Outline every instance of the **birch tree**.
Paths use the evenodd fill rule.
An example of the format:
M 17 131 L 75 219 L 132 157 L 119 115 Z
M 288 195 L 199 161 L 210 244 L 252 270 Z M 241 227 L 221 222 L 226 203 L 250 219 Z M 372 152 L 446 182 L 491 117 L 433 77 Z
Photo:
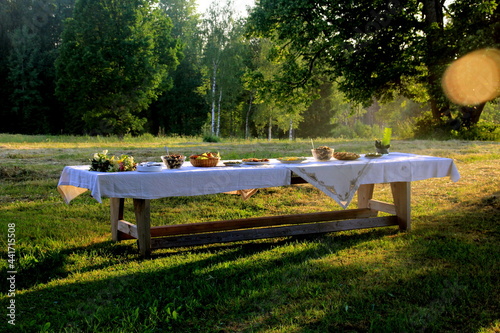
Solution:
M 235 14 L 231 0 L 229 0 L 223 4 L 217 1 L 213 1 L 205 14 L 203 21 L 203 27 L 205 39 L 204 55 L 205 63 L 207 67 L 207 72 L 209 76 L 209 98 L 211 119 L 210 130 L 212 135 L 219 136 L 220 120 L 220 107 L 224 92 L 220 89 L 219 84 L 221 66 L 224 59 L 224 52 L 230 41 L 230 35 L 234 25 Z

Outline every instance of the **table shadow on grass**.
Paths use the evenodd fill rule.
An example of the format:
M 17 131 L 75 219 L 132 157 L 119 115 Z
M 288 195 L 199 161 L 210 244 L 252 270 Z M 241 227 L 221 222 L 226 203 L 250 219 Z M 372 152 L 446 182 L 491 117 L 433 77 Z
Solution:
M 114 265 L 117 260 L 123 263 L 138 260 L 137 246 L 131 243 L 127 244 L 110 241 L 105 241 L 85 246 L 73 247 L 61 249 L 38 251 L 30 253 L 35 258 L 30 262 L 25 264 L 17 269 L 18 275 L 23 277 L 17 282 L 16 286 L 19 290 L 28 289 L 39 284 L 44 284 L 54 279 L 62 279 L 67 277 L 74 273 L 66 269 L 67 265 L 71 264 L 72 256 L 100 257 L 104 259 L 94 265 L 86 266 L 84 271 L 89 271 L 101 269 Z M 18 252 L 23 254 L 23 248 L 19 248 Z
M 497 301 L 500 297 L 495 279 L 499 275 L 498 222 L 494 213 L 498 208 L 496 199 L 486 195 L 478 200 L 461 204 L 452 210 L 427 216 L 416 216 L 413 232 L 400 234 L 395 228 L 387 228 L 270 240 L 233 243 L 153 251 L 151 259 L 140 259 L 134 242 L 116 244 L 107 242 L 71 249 L 66 253 L 93 251 L 98 255 L 109 257 L 108 263 L 85 267 L 87 271 L 109 271 L 114 266 L 125 271 L 119 278 L 106 276 L 96 281 L 41 287 L 18 296 L 20 310 L 29 307 L 31 303 L 37 304 L 37 320 L 26 325 L 27 313 L 21 310 L 19 320 L 34 331 L 48 321 L 58 331 L 70 327 L 75 330 L 104 332 L 114 329 L 129 330 L 133 328 L 145 331 L 153 326 L 157 331 L 174 332 L 264 332 L 286 326 L 296 332 L 400 332 L 405 331 L 474 332 L 489 325 L 500 311 Z M 374 263 L 349 262 L 346 256 L 346 264 L 328 263 L 346 251 L 359 251 L 359 246 L 378 240 L 388 241 L 399 238 L 404 241 L 395 254 L 399 258 L 384 257 L 388 269 L 381 269 Z M 157 269 L 136 273 L 125 264 L 135 262 L 140 265 L 158 265 Z M 174 320 L 171 314 L 174 309 L 179 317 Z M 57 267 L 65 267 L 64 259 Z
M 152 265 L 157 268 L 140 272 L 127 273 L 127 263 L 120 260 L 91 268 L 96 277 L 95 281 L 65 283 L 63 276 L 58 283 L 51 283 L 47 286 L 39 285 L 33 290 L 18 295 L 18 321 L 25 330 L 36 329 L 49 322 L 56 332 L 69 327 L 86 331 L 106 331 L 110 328 L 122 328 L 124 332 L 129 328 L 123 318 L 134 318 L 134 311 L 139 308 L 137 317 L 132 324 L 140 328 L 152 325 L 158 330 L 181 332 L 207 331 L 212 333 L 218 324 L 216 317 L 230 322 L 235 316 L 243 318 L 254 315 L 262 302 L 273 296 L 283 282 L 283 274 L 292 277 L 300 275 L 301 267 L 312 261 L 334 254 L 368 240 L 395 232 L 388 229 L 354 234 L 296 237 L 276 242 L 259 242 L 232 244 L 202 248 L 180 249 L 179 253 L 159 253 L 154 260 L 144 260 L 138 257 L 128 258 L 129 262 L 137 261 L 138 265 Z M 168 317 L 166 308 L 177 309 L 181 320 L 162 321 L 152 322 L 150 311 L 156 311 L 159 317 Z M 115 264 L 121 272 L 119 277 L 99 276 L 99 270 L 110 272 Z M 360 273 L 358 269 L 344 267 L 339 270 L 346 276 L 353 277 Z M 282 290 L 283 297 L 278 303 L 282 305 L 286 302 L 286 290 Z M 290 252 L 285 249 L 296 244 L 299 249 Z M 108 244 L 100 244 L 105 253 L 109 254 Z M 191 258 L 202 257 L 191 261 L 182 261 L 187 256 Z M 77 247 L 68 253 L 85 250 Z M 36 307 L 36 314 L 27 310 Z M 128 249 L 119 249 L 130 255 Z M 64 266 L 64 260 L 60 260 L 60 267 Z M 294 282 L 287 287 L 295 288 Z M 256 299 L 250 295 L 260 295 Z M 232 304 L 236 300 L 241 304 Z M 100 245 L 94 245 L 98 250 Z
M 128 240 L 119 242 L 109 241 L 94 243 L 90 245 L 51 250 L 31 250 L 34 260 L 17 269 L 19 274 L 24 277 L 16 284 L 19 290 L 28 289 L 39 284 L 44 284 L 55 279 L 63 279 L 74 273 L 66 268 L 73 261 L 72 257 L 99 257 L 98 263 L 83 267 L 85 272 L 102 269 L 114 265 L 118 262 L 122 264 L 130 262 L 138 262 L 186 254 L 198 255 L 233 249 L 238 249 L 245 252 L 256 253 L 299 241 L 320 241 L 325 238 L 325 234 L 295 236 L 248 241 L 224 243 L 218 243 L 201 246 L 177 247 L 166 249 L 153 250 L 150 256 L 142 257 L 139 252 L 136 240 Z M 357 235 L 346 235 L 340 236 L 335 235 L 340 242 L 345 242 L 350 239 L 355 242 L 363 240 L 363 234 Z M 383 237 L 387 231 L 374 235 L 373 232 L 383 230 L 379 229 L 364 234 L 370 237 Z M 18 252 L 24 252 L 21 247 Z

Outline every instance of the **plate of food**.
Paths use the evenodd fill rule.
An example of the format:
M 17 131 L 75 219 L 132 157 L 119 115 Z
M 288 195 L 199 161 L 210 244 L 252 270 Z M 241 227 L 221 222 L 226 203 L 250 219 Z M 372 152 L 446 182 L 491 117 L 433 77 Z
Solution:
M 161 172 L 162 170 L 162 163 L 150 162 L 144 162 L 137 165 L 137 171 L 140 172 Z
M 307 158 L 305 157 L 280 157 L 282 158 L 278 158 L 277 160 L 282 163 L 289 164 L 303 163 L 307 162 Z
M 242 164 L 249 165 L 264 165 L 269 164 L 269 159 L 265 158 L 264 159 L 252 158 L 245 158 L 247 159 L 242 159 Z
M 226 166 L 230 166 L 234 167 L 237 166 L 241 166 L 242 162 L 240 161 L 225 161 L 222 163 Z
M 334 152 L 333 157 L 338 160 L 355 160 L 359 158 L 360 156 L 360 155 L 355 153 L 349 152 Z
M 364 156 L 367 158 L 376 158 L 384 156 L 382 155 L 384 154 L 376 153 L 366 153 Z

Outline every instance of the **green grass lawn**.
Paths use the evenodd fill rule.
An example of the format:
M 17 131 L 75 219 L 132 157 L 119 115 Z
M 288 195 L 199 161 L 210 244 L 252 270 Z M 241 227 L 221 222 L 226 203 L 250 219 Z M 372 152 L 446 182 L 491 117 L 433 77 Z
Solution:
M 462 177 L 456 184 L 444 177 L 412 183 L 412 232 L 404 233 L 393 227 L 352 231 L 304 237 L 291 237 L 153 251 L 151 258 L 140 258 L 135 241 L 111 242 L 108 198 L 101 205 L 85 193 L 66 206 L 55 188 L 64 165 L 87 164 L 92 155 L 106 149 L 113 155 L 131 154 L 139 161 L 159 161 L 166 145 L 171 152 L 187 154 L 219 150 L 224 160 L 251 157 L 310 156 L 311 142 L 306 140 L 288 141 L 234 140 L 216 143 L 204 143 L 198 138 L 147 138 L 116 140 L 107 138 L 24 136 L 0 135 L 0 231 L 2 277 L 10 276 L 8 244 L 9 224 L 15 228 L 15 262 L 15 298 L 9 296 L 10 281 L 5 279 L 2 285 L 2 326 L 13 332 L 376 332 L 500 332 L 500 144 L 491 142 L 433 141 L 393 141 L 391 150 L 454 158 Z M 158 225 L 327 210 L 337 207 L 334 201 L 309 185 L 263 189 L 247 201 L 225 194 L 194 197 L 166 198 L 152 201 L 152 225 Z M 329 145 L 337 150 L 363 153 L 373 151 L 373 141 L 329 139 L 316 139 L 314 145 Z M 390 187 L 378 184 L 374 199 L 389 200 Z M 15 326 L 9 324 L 8 305 L 15 299 Z M 133 213 L 128 207 L 124 215 L 133 221 Z

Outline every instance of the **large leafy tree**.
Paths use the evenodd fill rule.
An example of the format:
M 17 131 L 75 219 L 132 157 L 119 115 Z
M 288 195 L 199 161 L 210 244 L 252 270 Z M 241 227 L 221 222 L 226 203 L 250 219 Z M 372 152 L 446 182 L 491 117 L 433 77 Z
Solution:
M 146 0 L 80 0 L 75 4 L 74 16 L 66 22 L 59 54 L 56 64 L 58 77 L 56 94 L 66 102 L 74 120 L 73 128 L 78 131 L 121 135 L 141 132 L 146 120 L 141 114 L 159 94 L 170 86 L 169 72 L 177 66 L 181 50 L 176 40 L 171 36 L 172 22 L 162 14 L 154 1 Z M 83 119 L 85 124 L 79 125 Z
M 46 108 L 42 103 L 43 99 L 41 94 L 40 87 L 43 83 L 40 77 L 40 72 L 42 68 L 40 63 L 42 59 L 40 47 L 40 39 L 35 34 L 31 34 L 27 26 L 17 29 L 11 34 L 12 38 L 12 50 L 9 57 L 9 70 L 8 81 L 11 85 L 13 90 L 10 96 L 12 105 L 11 114 L 19 124 L 16 127 L 18 131 L 26 133 L 45 133 L 49 129 L 45 128 L 48 124 L 45 118 Z
M 172 36 L 180 41 L 184 55 L 179 65 L 172 74 L 173 84 L 172 89 L 162 94 L 157 101 L 149 108 L 148 121 L 149 132 L 158 133 L 188 135 L 197 135 L 207 118 L 207 108 L 205 99 L 200 88 L 203 84 L 203 74 L 201 61 L 202 45 L 202 37 L 199 28 L 200 18 L 196 11 L 196 0 L 160 0 L 160 8 L 173 22 Z
M 62 21 L 71 14 L 74 0 L 49 0 L 45 1 L 27 0 L 0 1 L 0 117 L 9 121 L 0 124 L 0 131 L 32 134 L 39 133 L 60 133 L 63 124 L 61 115 L 62 110 L 54 95 L 55 84 L 54 62 L 57 56 L 57 48 L 62 27 Z
M 295 70 L 284 70 L 278 81 L 285 83 L 291 88 L 316 83 L 315 78 L 327 77 L 338 82 L 339 87 L 350 100 L 367 104 L 371 103 L 373 97 L 381 100 L 390 99 L 397 94 L 413 98 L 422 96 L 422 90 L 428 97 L 433 116 L 437 119 L 450 114 L 451 105 L 441 90 L 441 77 L 448 64 L 458 56 L 474 48 L 498 45 L 498 17 L 499 10 L 498 1 L 468 0 L 450 1 L 449 5 L 443 0 L 348 0 L 260 0 L 251 14 L 248 25 L 253 36 L 271 38 L 282 47 L 290 50 L 286 61 L 287 67 Z M 474 106 L 468 109 L 480 113 L 483 108 Z M 467 42 L 467 39 L 474 39 L 474 43 Z

